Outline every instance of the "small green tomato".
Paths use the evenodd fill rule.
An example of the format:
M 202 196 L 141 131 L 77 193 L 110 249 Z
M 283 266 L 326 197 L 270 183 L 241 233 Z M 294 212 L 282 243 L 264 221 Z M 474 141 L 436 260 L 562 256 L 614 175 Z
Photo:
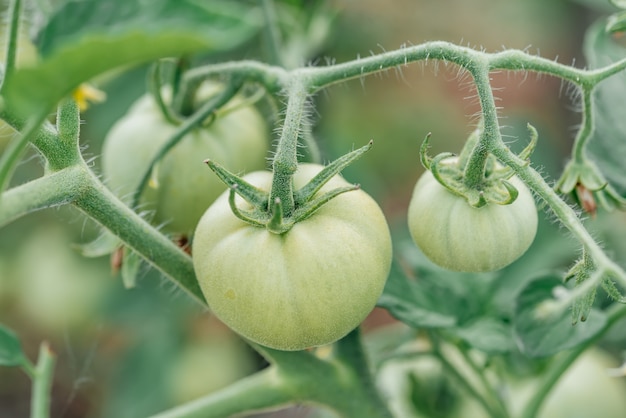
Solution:
M 297 223 L 287 232 L 280 234 L 243 222 L 232 213 L 227 193 L 221 195 L 202 217 L 195 232 L 192 251 L 195 270 L 204 295 L 212 312 L 227 325 L 247 339 L 268 347 L 283 350 L 299 350 L 334 342 L 358 326 L 374 307 L 383 290 L 390 268 L 392 248 L 389 230 L 382 211 L 373 199 L 361 190 L 354 190 L 340 195 L 326 203 L 307 219 Z M 300 164 L 293 178 L 295 190 L 302 187 L 324 167 L 314 164 Z M 272 179 L 271 172 L 254 172 L 243 178 L 262 190 L 269 190 Z M 322 194 L 332 189 L 350 185 L 342 178 L 336 175 L 317 193 Z M 238 197 L 236 205 L 243 210 L 249 210 L 251 206 Z
M 259 112 L 253 106 L 243 106 L 216 118 L 209 127 L 200 127 L 193 130 L 174 146 L 155 167 L 152 178 L 141 197 L 139 210 L 154 211 L 153 223 L 163 225 L 166 232 L 190 235 L 205 210 L 227 188 L 218 178 L 209 174 L 203 160 L 211 158 L 234 172 L 250 172 L 265 167 L 265 155 L 268 144 L 267 126 Z M 145 95 L 132 105 L 127 114 L 111 128 L 103 144 L 102 167 L 107 186 L 129 203 L 151 161 L 179 127 L 165 120 L 152 95 Z M 206 98 L 219 91 L 219 85 L 209 84 L 199 92 L 199 96 Z
M 471 207 L 463 197 L 452 193 L 438 182 L 431 172 L 426 171 L 415 186 L 408 210 L 408 225 L 413 240 L 430 260 L 442 267 L 453 271 L 476 272 L 494 271 L 503 268 L 523 255 L 532 243 L 536 234 L 538 219 L 536 206 L 531 191 L 514 175 L 509 181 L 520 193 L 513 203 L 506 205 L 489 203 L 479 208 Z

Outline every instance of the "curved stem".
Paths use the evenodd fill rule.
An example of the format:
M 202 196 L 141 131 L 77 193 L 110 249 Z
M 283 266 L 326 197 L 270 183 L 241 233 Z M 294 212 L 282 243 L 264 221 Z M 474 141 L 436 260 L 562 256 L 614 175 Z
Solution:
M 233 81 L 226 86 L 225 90 L 215 97 L 208 101 L 190 117 L 184 121 L 168 141 L 162 146 L 154 157 L 145 171 L 133 195 L 132 202 L 132 207 L 137 207 L 142 193 L 149 181 L 155 165 L 177 144 L 191 131 L 196 128 L 201 124 L 220 107 L 229 101 L 237 92 L 241 87 L 241 83 Z
M 618 265 L 609 258 L 601 247 L 587 230 L 574 210 L 564 201 L 559 196 L 546 182 L 540 174 L 512 153 L 503 143 L 499 143 L 491 150 L 493 154 L 505 164 L 512 168 L 518 177 L 534 191 L 539 197 L 545 201 L 558 218 L 583 245 L 593 258 L 597 265 L 599 270 L 603 270 L 614 274 L 615 278 L 619 280 L 623 286 L 626 284 L 626 272 Z
M 585 149 L 586 145 L 590 139 L 593 132 L 593 106 L 592 89 L 588 87 L 583 87 L 582 90 L 581 103 L 583 110 L 581 125 L 574 142 L 572 153 L 573 160 L 578 163 L 585 163 Z
M 52 384 L 55 361 L 55 355 L 50 349 L 48 343 L 41 343 L 37 364 L 35 370 L 32 393 L 31 400 L 31 418 L 48 418 L 50 415 L 50 393 Z
M 486 164 L 490 149 L 496 143 L 501 142 L 501 137 L 499 125 L 497 117 L 497 110 L 489 78 L 489 69 L 485 62 L 483 65 L 477 63 L 471 65 L 468 69 L 471 73 L 475 82 L 482 112 L 482 127 L 479 139 L 469 155 L 468 162 L 465 168 L 464 179 L 466 186 L 473 189 L 483 182 Z
M 626 305 L 622 304 L 615 304 L 607 311 L 607 323 L 605 324 L 604 329 L 593 338 L 578 346 L 556 361 L 556 363 L 551 367 L 543 380 L 535 390 L 534 394 L 524 408 L 519 418 L 532 418 L 536 417 L 543 403 L 566 370 L 574 363 L 583 352 L 598 342 L 603 335 L 620 319 L 626 317 Z

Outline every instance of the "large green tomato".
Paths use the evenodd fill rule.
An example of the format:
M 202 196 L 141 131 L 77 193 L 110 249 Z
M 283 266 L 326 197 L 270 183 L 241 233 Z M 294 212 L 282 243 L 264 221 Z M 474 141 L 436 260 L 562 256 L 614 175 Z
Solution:
M 471 207 L 464 198 L 452 193 L 438 182 L 430 171 L 426 171 L 415 186 L 408 210 L 408 224 L 412 238 L 428 258 L 435 263 L 449 270 L 471 272 L 493 271 L 505 267 L 525 253 L 532 243 L 536 234 L 538 220 L 537 211 L 533 197 L 528 188 L 515 176 L 508 180 L 520 191 L 517 199 L 509 205 L 502 205 L 491 203 L 479 208 Z
M 563 375 L 548 395 L 542 407 L 539 411 L 538 418 L 587 418 L 591 417 L 606 418 L 623 418 L 626 414 L 626 380 L 622 377 L 613 377 L 608 373 L 608 369 L 619 367 L 619 363 L 605 352 L 597 348 L 592 348 L 583 354 Z M 530 380 L 514 383 L 511 388 L 512 411 L 521 410 L 522 406 L 537 388 L 541 381 L 541 376 Z
M 383 289 L 390 267 L 392 248 L 389 230 L 382 211 L 373 199 L 360 189 L 339 195 L 324 205 L 310 217 L 296 224 L 286 233 L 279 235 L 262 228 L 249 225 L 232 214 L 228 201 L 228 193 L 221 195 L 202 217 L 195 232 L 192 251 L 195 270 L 204 295 L 212 312 L 226 324 L 247 339 L 272 348 L 283 350 L 298 350 L 334 342 L 359 325 L 373 308 Z M 304 185 L 324 167 L 313 164 L 301 164 L 293 179 L 296 190 Z M 272 176 L 270 172 L 254 172 L 243 178 L 263 190 L 269 190 Z M 350 184 L 339 176 L 335 176 L 321 189 L 320 193 Z M 250 208 L 239 198 L 237 206 L 244 210 Z
M 164 226 L 164 231 L 189 235 L 206 209 L 227 187 L 202 163 L 208 157 L 236 173 L 255 171 L 264 167 L 268 140 L 268 129 L 260 113 L 252 106 L 243 106 L 218 117 L 209 127 L 195 129 L 177 143 L 155 167 L 152 180 L 144 190 L 138 210 L 154 212 L 152 223 Z M 130 204 L 130 199 L 153 158 L 178 128 L 165 119 L 151 95 L 145 95 L 132 105 L 127 114 L 112 127 L 103 143 L 102 167 L 106 183 L 117 194 Z M 201 97 L 207 97 L 219 90 L 218 85 L 209 85 L 199 93 Z

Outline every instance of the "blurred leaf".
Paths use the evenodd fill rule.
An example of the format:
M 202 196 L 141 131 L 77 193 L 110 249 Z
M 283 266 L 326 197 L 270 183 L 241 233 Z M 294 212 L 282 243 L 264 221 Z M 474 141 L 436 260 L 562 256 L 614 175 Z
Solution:
M 619 8 L 626 9 L 626 0 L 609 0 L 612 4 Z
M 622 11 L 623 12 L 616 13 L 610 16 L 607 21 L 606 27 L 606 31 L 610 33 L 615 33 L 624 32 L 626 29 L 626 12 Z
M 554 300 L 553 290 L 563 285 L 561 279 L 555 276 L 545 276 L 531 282 L 521 293 L 518 298 L 514 320 L 514 331 L 521 351 L 531 357 L 542 357 L 555 354 L 560 351 L 574 347 L 594 337 L 603 330 L 606 323 L 606 317 L 603 312 L 592 309 L 587 321 L 572 325 L 571 315 L 568 310 L 549 316 L 541 311 L 544 302 Z
M 73 248 L 77 250 L 82 255 L 85 257 L 94 258 L 105 256 L 111 254 L 120 245 L 121 241 L 118 237 L 106 229 L 102 229 L 100 235 L 92 241 L 82 244 L 73 244 Z
M 611 0 L 570 0 L 573 2 L 581 4 L 591 9 L 596 10 L 602 12 L 611 12 L 615 10 L 615 6 L 611 4 Z
M 25 357 L 19 340 L 15 334 L 9 329 L 0 324 L 0 366 L 18 366 L 23 364 Z
M 378 306 L 385 308 L 395 317 L 409 326 L 416 328 L 431 328 L 450 327 L 455 325 L 457 321 L 456 317 L 445 312 L 442 308 L 446 306 L 437 303 L 440 297 L 430 298 L 428 294 L 428 290 L 421 281 L 408 279 L 399 266 L 397 260 L 394 260 L 391 272 L 383 293 L 378 302 Z
M 398 255 L 393 264 L 392 269 L 383 294 L 377 304 L 387 309 L 394 316 L 412 327 L 441 328 L 457 326 L 484 314 L 491 298 L 490 293 L 494 275 L 451 272 L 440 268 L 431 262 L 409 241 L 396 245 Z
M 125 246 L 121 270 L 122 281 L 123 281 L 125 288 L 130 289 L 135 287 L 139 270 L 142 260 L 140 256 L 135 252 L 129 248 Z
M 480 318 L 467 324 L 463 328 L 454 329 L 453 333 L 468 343 L 473 347 L 487 353 L 505 353 L 511 351 L 515 346 L 511 325 L 494 318 L 486 317 Z
M 595 130 L 587 149 L 609 182 L 622 196 L 626 196 L 626 172 L 623 168 L 623 157 L 626 153 L 626 120 L 624 106 L 624 98 L 626 98 L 626 72 L 623 71 L 602 82 L 595 90 L 594 103 Z M 590 68 L 599 68 L 616 62 L 626 57 L 626 49 L 617 42 L 614 35 L 612 35 L 605 30 L 605 22 L 600 21 L 590 27 L 585 37 L 584 52 Z
M 20 69 L 7 83 L 6 93 L 7 101 L 19 111 L 26 113 L 37 107 L 52 108 L 58 100 L 68 94 L 81 83 L 113 68 L 140 63 L 168 56 L 178 56 L 204 50 L 226 50 L 251 37 L 256 31 L 256 20 L 250 18 L 250 8 L 234 2 L 228 3 L 219 1 L 203 2 L 192 0 L 152 0 L 148 2 L 137 0 L 82 0 L 69 2 L 53 15 L 47 26 L 42 30 L 40 43 L 43 59 L 36 67 Z

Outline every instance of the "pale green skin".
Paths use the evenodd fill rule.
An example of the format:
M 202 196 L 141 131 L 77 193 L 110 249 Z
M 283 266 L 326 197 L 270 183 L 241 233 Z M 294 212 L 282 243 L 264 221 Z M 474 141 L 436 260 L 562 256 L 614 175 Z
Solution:
M 408 210 L 408 222 L 410 233 L 414 241 L 426 256 L 437 265 L 450 270 L 468 272 L 484 272 L 498 270 L 508 265 L 523 255 L 532 243 L 536 234 L 538 219 L 536 206 L 532 195 L 528 188 L 515 176 L 509 180 L 520 192 L 513 204 L 505 205 L 490 203 L 480 208 L 471 207 L 464 198 L 450 192 L 436 180 L 431 172 L 426 171 L 415 186 Z
M 277 235 L 264 228 L 252 226 L 234 216 L 228 202 L 228 193 L 221 195 L 202 217 L 195 232 L 193 244 L 193 262 L 200 286 L 212 312 L 227 325 L 247 339 L 271 348 L 290 351 L 328 344 L 339 339 L 358 326 L 374 307 L 383 290 L 390 268 L 392 249 L 390 233 L 382 211 L 374 200 L 360 189 L 343 194 L 329 201 L 309 218 L 295 225 L 286 233 Z M 323 167 L 315 164 L 300 164 L 294 178 L 295 189 L 300 188 Z M 248 181 L 264 190 L 270 190 L 271 172 L 256 172 L 245 177 Z M 323 187 L 322 192 L 349 184 L 343 178 L 336 176 Z M 238 207 L 245 210 L 248 206 L 239 198 Z
M 267 127 L 260 113 L 248 105 L 219 117 L 208 127 L 193 130 L 169 151 L 153 172 L 153 181 L 145 188 L 137 211 L 150 211 L 154 214 L 151 220 L 154 224 L 163 226 L 164 231 L 190 236 L 204 211 L 227 188 L 203 161 L 210 158 L 236 173 L 250 172 L 264 168 L 268 141 Z M 103 145 L 102 168 L 106 183 L 115 193 L 129 203 L 133 194 L 150 162 L 162 146 L 179 128 L 168 122 L 163 116 L 152 96 L 146 95 L 135 102 L 124 117 L 117 121 L 108 133 Z

